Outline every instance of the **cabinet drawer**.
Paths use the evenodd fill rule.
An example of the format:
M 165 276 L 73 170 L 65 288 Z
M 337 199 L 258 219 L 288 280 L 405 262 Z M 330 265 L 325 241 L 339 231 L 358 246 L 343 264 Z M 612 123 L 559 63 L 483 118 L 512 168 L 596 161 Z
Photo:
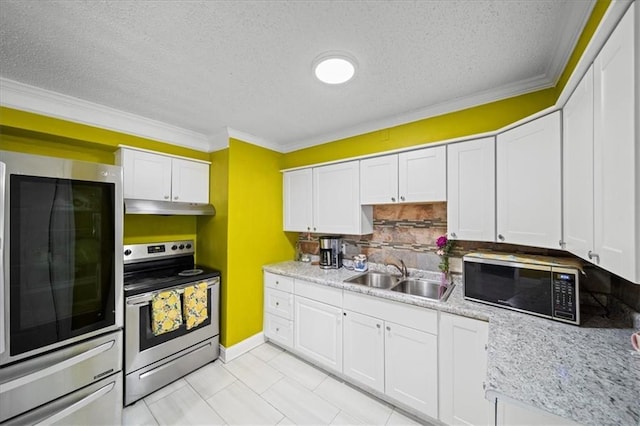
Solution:
M 293 319 L 293 294 L 270 288 L 265 288 L 265 311 L 277 315 L 289 320 Z
M 266 287 L 272 288 L 283 291 L 291 293 L 293 292 L 294 279 L 293 278 L 275 274 L 268 272 L 264 272 L 264 282 Z
M 293 322 L 275 315 L 266 312 L 265 316 L 264 333 L 266 338 L 288 348 L 293 348 Z
M 350 310 L 371 316 L 433 334 L 437 334 L 438 324 L 438 316 L 436 311 L 399 302 L 395 302 L 382 299 L 375 297 L 345 291 L 344 298 L 344 310 Z
M 317 284 L 301 280 L 295 280 L 295 294 L 314 300 L 338 307 L 342 307 L 343 290 L 320 284 Z

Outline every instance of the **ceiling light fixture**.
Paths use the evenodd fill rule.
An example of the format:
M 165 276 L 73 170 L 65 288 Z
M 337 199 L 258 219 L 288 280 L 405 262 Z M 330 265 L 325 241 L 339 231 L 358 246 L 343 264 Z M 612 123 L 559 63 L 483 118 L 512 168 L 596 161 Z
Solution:
M 355 74 L 356 68 L 356 61 L 351 56 L 341 52 L 329 52 L 321 55 L 314 60 L 313 65 L 313 70 L 315 75 L 321 82 L 332 85 L 336 85 L 344 83 L 352 79 Z

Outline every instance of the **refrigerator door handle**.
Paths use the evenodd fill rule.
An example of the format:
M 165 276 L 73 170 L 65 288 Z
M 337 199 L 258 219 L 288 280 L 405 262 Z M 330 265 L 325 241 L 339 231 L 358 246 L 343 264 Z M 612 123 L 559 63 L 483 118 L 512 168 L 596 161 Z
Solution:
M 5 307 L 4 294 L 5 296 L 5 285 L 9 285 L 5 281 L 4 258 L 4 247 L 5 241 L 4 237 L 5 219 L 5 205 L 6 183 L 6 165 L 2 162 L 0 162 L 0 307 L 2 311 L 0 314 L 0 356 L 5 352 L 5 321 L 4 316 L 8 310 Z

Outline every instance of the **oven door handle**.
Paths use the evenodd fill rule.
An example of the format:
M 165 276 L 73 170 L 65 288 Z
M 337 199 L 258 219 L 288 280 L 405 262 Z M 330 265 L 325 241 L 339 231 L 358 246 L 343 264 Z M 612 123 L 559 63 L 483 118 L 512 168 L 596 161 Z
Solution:
M 126 301 L 126 305 L 139 307 L 147 305 L 150 303 L 154 296 L 162 292 L 168 291 L 175 290 L 180 294 L 184 293 L 185 288 L 189 287 L 195 284 L 183 285 L 185 286 L 171 288 L 153 292 L 146 293 L 129 297 L 127 297 Z M 219 284 L 220 280 L 219 278 L 214 278 L 214 279 L 207 281 L 207 290 Z

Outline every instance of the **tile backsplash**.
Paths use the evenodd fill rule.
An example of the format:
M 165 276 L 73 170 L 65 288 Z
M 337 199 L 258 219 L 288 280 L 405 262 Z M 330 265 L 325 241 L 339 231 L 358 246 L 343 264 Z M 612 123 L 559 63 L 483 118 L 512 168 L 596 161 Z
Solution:
M 365 254 L 371 263 L 384 263 L 404 261 L 408 268 L 437 271 L 441 259 L 437 254 L 436 240 L 439 236 L 447 234 L 447 202 L 423 204 L 401 204 L 377 205 L 373 207 L 373 233 L 368 235 L 342 235 L 345 246 L 345 258 L 349 259 L 358 254 Z M 584 289 L 594 293 L 614 296 L 640 312 L 640 286 L 626 281 L 596 267 L 586 267 L 588 277 L 582 281 Z M 543 255 L 572 258 L 576 257 L 565 251 L 539 248 L 500 243 L 465 241 L 457 241 L 450 260 L 451 272 L 461 272 L 462 263 L 461 259 L 464 254 L 476 251 Z M 319 234 L 300 233 L 298 241 L 301 252 L 315 255 L 319 254 Z

